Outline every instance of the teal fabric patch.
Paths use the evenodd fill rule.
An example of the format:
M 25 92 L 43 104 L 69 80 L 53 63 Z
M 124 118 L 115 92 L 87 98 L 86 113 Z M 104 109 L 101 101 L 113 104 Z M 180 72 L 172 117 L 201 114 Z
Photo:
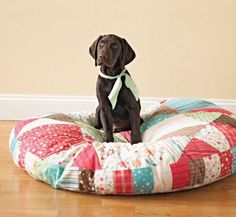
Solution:
M 145 132 L 148 129 L 158 123 L 164 120 L 177 115 L 178 114 L 162 114 L 158 115 L 154 117 L 149 120 L 144 122 L 140 127 L 140 132 L 141 134 Z
M 214 108 L 219 108 L 219 106 L 218 106 L 213 103 L 207 101 L 195 99 L 173 99 L 175 100 L 168 101 L 163 104 L 167 106 L 168 106 L 174 109 L 175 109 L 180 112 L 185 112 L 198 109 L 205 108 L 209 108 L 207 107 Z
M 135 193 L 139 194 L 148 193 L 152 193 L 154 190 L 154 182 L 153 173 L 151 168 L 143 168 L 139 169 L 135 169 L 132 171 L 133 175 L 134 183 L 134 189 Z
M 231 150 L 232 155 L 233 159 L 232 166 L 232 173 L 236 173 L 236 147 L 233 147 Z
M 18 140 L 17 137 L 13 136 L 15 137 L 12 137 L 10 141 L 9 148 L 11 155 L 12 157 L 15 147 L 15 146 Z
M 60 165 L 53 164 L 52 165 L 48 165 L 50 166 L 48 167 L 46 172 L 47 182 L 51 185 L 56 188 L 58 187 L 58 181 L 60 178 L 63 172 L 64 172 L 64 168 L 59 166 Z

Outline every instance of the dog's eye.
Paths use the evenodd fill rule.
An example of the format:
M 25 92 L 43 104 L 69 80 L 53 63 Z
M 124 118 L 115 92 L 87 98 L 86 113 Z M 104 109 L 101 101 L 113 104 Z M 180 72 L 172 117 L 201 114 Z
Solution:
M 113 49 L 117 49 L 118 48 L 118 44 L 116 43 L 112 43 L 111 46 Z
M 101 47 L 102 47 L 106 44 L 104 42 L 100 42 L 99 45 Z

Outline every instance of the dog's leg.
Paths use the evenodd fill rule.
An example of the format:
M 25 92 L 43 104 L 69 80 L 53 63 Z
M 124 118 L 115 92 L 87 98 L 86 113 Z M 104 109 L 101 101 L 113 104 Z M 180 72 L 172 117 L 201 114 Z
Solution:
M 105 141 L 108 142 L 114 142 L 113 133 L 113 119 L 111 111 L 111 107 L 108 105 L 102 105 L 100 109 L 100 117 L 103 128 L 105 135 Z
M 95 120 L 95 128 L 97 129 L 101 129 L 102 127 L 102 125 L 100 117 L 100 108 L 98 105 L 96 109 Z
M 137 143 L 142 142 L 141 136 L 140 133 L 140 109 L 137 103 L 136 105 L 132 105 L 130 111 L 130 117 L 131 133 L 131 144 L 133 144 Z

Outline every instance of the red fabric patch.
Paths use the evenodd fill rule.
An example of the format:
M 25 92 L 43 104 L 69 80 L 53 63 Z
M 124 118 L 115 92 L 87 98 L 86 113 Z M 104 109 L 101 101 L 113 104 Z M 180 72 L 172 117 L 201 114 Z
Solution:
M 26 152 L 29 151 L 41 159 L 43 159 L 53 154 L 58 153 L 62 151 L 67 150 L 74 146 L 76 146 L 84 142 L 89 142 L 92 140 L 87 137 L 83 137 L 82 133 L 79 127 L 75 125 L 61 124 L 52 124 L 48 125 L 44 125 L 33 129 L 26 132 L 21 136 L 19 137 L 19 141 L 21 141 L 20 150 L 19 161 L 19 165 L 24 169 L 24 160 Z
M 188 161 L 180 161 L 174 164 L 171 164 L 170 167 L 172 172 L 173 180 L 172 189 L 178 189 L 183 188 L 189 185 L 190 181 L 190 171 L 188 163 Z
M 21 121 L 18 123 L 17 124 L 14 129 L 15 135 L 17 136 L 23 127 L 28 124 L 36 120 L 39 120 L 37 118 L 34 118 L 30 119 Z
M 210 156 L 213 154 L 218 154 L 219 152 L 219 151 L 209 144 L 204 142 L 205 141 L 200 140 L 196 138 L 193 138 L 188 144 L 183 151 L 183 152 L 179 160 L 180 161 L 182 161 L 192 159 L 197 159 Z
M 134 191 L 133 180 L 132 171 L 130 170 L 123 170 L 119 171 L 114 171 L 113 179 L 114 183 L 114 186 L 115 192 L 119 194 L 119 193 L 124 194 L 124 193 L 129 194 L 133 193 Z
M 215 123 L 211 123 L 211 125 L 215 127 L 221 131 L 226 137 L 231 148 L 234 147 L 236 147 L 236 128 L 232 126 L 227 124 Z
M 231 173 L 233 158 L 232 154 L 230 150 L 226 151 L 225 151 L 221 153 L 219 153 L 219 155 L 221 162 L 221 172 L 220 176 L 223 177 L 231 174 Z
M 80 167 L 78 168 L 82 169 L 87 169 L 95 171 L 96 170 L 101 169 L 101 167 L 96 151 L 92 145 L 90 145 L 84 148 L 84 149 L 74 161 L 74 162 L 72 166 Z
M 200 108 L 202 109 L 191 110 L 191 112 L 218 112 L 224 114 L 230 115 L 233 114 L 233 113 L 227 110 L 220 108 Z

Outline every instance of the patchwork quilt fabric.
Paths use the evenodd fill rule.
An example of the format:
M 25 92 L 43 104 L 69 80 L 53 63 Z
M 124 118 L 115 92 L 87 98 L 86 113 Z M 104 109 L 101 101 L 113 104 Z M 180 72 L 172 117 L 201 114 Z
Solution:
M 152 106 L 142 112 L 144 123 L 140 126 L 143 142 L 135 145 L 130 144 L 130 131 L 114 134 L 115 143 L 105 143 L 103 132 L 94 128 L 95 114 L 88 112 L 84 113 L 48 114 L 19 122 L 14 128 L 11 133 L 9 142 L 11 155 L 15 164 L 34 178 L 49 184 L 55 188 L 64 189 L 74 191 L 101 194 L 118 194 L 122 195 L 147 194 L 162 192 L 168 192 L 199 187 L 213 182 L 235 173 L 236 169 L 236 115 L 209 102 L 201 100 L 183 99 L 167 100 Z

